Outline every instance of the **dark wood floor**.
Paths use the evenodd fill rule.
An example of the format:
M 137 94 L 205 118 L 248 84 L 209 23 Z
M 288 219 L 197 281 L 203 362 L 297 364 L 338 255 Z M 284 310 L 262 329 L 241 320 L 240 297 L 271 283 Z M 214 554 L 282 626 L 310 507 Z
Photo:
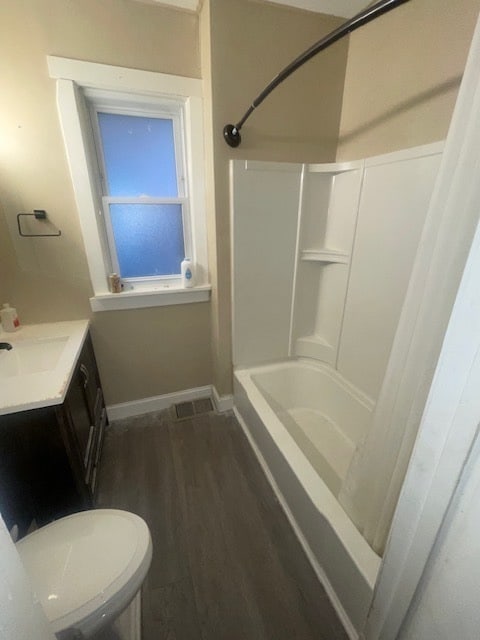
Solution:
M 118 422 L 108 429 L 104 448 L 97 506 L 121 508 L 137 513 L 148 522 L 154 543 L 152 565 L 143 589 L 143 640 L 346 640 L 346 635 L 261 470 L 234 416 L 230 414 L 217 415 L 212 413 L 176 422 L 171 411 L 164 411 Z

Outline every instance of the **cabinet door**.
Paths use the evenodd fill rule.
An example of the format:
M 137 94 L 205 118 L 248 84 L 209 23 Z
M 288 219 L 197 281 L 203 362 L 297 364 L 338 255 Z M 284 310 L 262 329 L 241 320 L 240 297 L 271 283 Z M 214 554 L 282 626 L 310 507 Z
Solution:
M 65 406 L 68 412 L 72 429 L 78 446 L 78 451 L 85 473 L 88 466 L 88 458 L 93 436 L 93 422 L 91 413 L 87 399 L 88 374 L 86 374 L 80 361 L 76 367 L 66 399 Z M 88 478 L 83 478 L 87 482 Z
M 91 424 L 95 424 L 95 414 L 97 403 L 98 394 L 100 389 L 100 384 L 96 362 L 90 335 L 88 334 L 78 361 L 78 365 L 83 379 L 82 381 L 83 385 L 85 401 L 87 405 L 90 415 Z
M 0 512 L 9 529 L 17 523 L 21 537 L 25 535 L 34 519 L 39 527 L 59 517 L 92 506 L 83 481 L 81 466 L 77 458 L 73 459 L 76 467 L 72 467 L 71 451 L 66 445 L 63 433 L 62 408 L 46 407 L 2 416 L 0 422 Z M 72 438 L 69 430 L 67 443 Z M 82 482 L 77 482 L 77 475 L 82 478 Z
M 88 487 L 89 493 L 93 495 L 95 488 L 94 476 L 100 453 L 103 431 L 106 420 L 105 408 L 92 343 L 89 335 L 88 335 L 77 363 L 70 387 L 66 398 L 65 405 L 69 418 L 70 426 L 77 444 L 77 450 L 78 456 L 81 461 L 83 480 Z
M 106 409 L 103 400 L 102 390 L 98 389 L 97 402 L 95 414 L 95 424 L 94 441 L 92 446 L 91 459 L 91 471 L 89 484 L 92 495 L 95 495 L 97 478 L 97 474 L 102 448 L 103 445 L 104 431 L 107 420 Z

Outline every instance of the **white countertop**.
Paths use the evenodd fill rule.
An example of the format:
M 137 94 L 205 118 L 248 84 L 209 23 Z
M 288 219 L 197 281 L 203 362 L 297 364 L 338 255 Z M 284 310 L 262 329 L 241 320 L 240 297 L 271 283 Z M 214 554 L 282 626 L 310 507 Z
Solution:
M 0 350 L 0 373 L 3 365 L 7 365 L 8 373 L 0 375 L 0 416 L 4 415 L 63 403 L 78 358 L 87 335 L 89 324 L 88 320 L 73 321 L 22 326 L 15 332 L 0 332 L 0 342 L 8 342 L 14 348 L 10 351 Z M 26 354 L 28 362 L 33 361 L 27 351 L 33 347 L 34 352 L 34 372 L 14 374 L 16 359 L 7 363 L 6 358 L 19 358 L 20 354 Z

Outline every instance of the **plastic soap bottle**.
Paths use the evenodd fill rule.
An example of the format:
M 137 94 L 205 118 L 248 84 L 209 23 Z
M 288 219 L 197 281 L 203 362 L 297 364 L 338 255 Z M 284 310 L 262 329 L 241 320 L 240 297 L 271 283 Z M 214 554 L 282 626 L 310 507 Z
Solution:
M 186 257 L 181 263 L 181 271 L 182 283 L 184 288 L 192 288 L 194 285 L 194 268 L 192 263 L 190 259 Z
M 5 303 L 0 311 L 1 324 L 4 331 L 7 332 L 14 332 L 19 328 L 20 324 L 16 309 L 10 306 L 9 303 Z

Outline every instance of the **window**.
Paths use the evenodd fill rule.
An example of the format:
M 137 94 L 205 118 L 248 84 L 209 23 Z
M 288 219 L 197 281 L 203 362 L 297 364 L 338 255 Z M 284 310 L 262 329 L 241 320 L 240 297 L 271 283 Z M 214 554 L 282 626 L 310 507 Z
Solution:
M 201 109 L 201 84 L 198 80 L 106 66 L 54 57 L 48 57 L 50 76 L 57 78 L 57 101 L 95 296 L 90 300 L 94 310 L 151 306 L 208 300 L 210 287 L 205 279 L 207 274 L 204 191 L 203 120 Z M 192 257 L 196 267 L 196 286 L 188 291 L 181 287 L 180 264 L 185 256 Z M 107 282 L 110 272 L 120 273 L 125 290 L 120 294 L 109 294 Z
M 112 271 L 119 273 L 125 285 L 134 288 L 153 280 L 179 278 L 181 260 L 191 253 L 191 244 L 183 136 L 183 110 L 181 104 L 138 100 L 132 104 L 131 97 L 114 96 L 85 90 L 84 94 L 90 107 L 90 116 L 95 143 L 105 227 Z

